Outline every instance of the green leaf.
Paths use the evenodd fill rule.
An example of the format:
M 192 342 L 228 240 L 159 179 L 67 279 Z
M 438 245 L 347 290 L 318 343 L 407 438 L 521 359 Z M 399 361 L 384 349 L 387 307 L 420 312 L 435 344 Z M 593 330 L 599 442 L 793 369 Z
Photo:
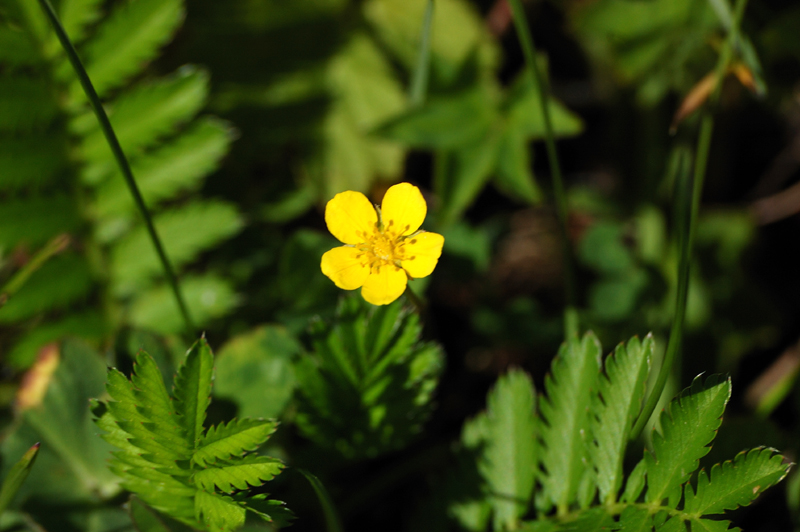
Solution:
M 27 32 L 4 21 L 0 21 L 0 62 L 10 67 L 30 65 L 33 65 L 41 61 L 31 37 Z
M 172 143 L 137 159 L 133 164 L 132 169 L 143 197 L 151 208 L 182 193 L 193 190 L 200 186 L 204 177 L 217 168 L 220 161 L 226 153 L 233 138 L 233 131 L 229 125 L 217 119 L 207 118 L 195 123 Z M 98 187 L 94 209 L 98 217 L 123 217 L 129 220 L 135 216 L 135 206 L 125 182 L 117 170 Z
M 135 527 L 138 532 L 190 532 L 190 529 L 181 523 L 167 518 L 157 513 L 135 496 L 131 496 L 127 504 L 127 508 L 132 521 Z
M 714 465 L 711 470 L 710 477 L 702 469 L 698 475 L 696 492 L 692 489 L 691 484 L 685 484 L 685 493 L 684 512 L 698 518 L 704 515 L 722 513 L 727 510 L 733 510 L 741 506 L 747 506 L 762 492 L 782 480 L 788 472 L 791 466 L 784 463 L 784 458 L 773 449 L 765 448 L 758 448 L 739 453 L 734 460 Z
M 437 345 L 420 343 L 421 329 L 418 316 L 403 309 L 401 302 L 379 307 L 367 304 L 360 298 L 346 298 L 341 301 L 335 320 L 331 324 L 317 323 L 311 332 L 314 355 L 301 358 L 296 367 L 299 389 L 297 424 L 305 435 L 321 445 L 333 447 L 346 456 L 372 456 L 402 446 L 421 429 L 421 424 L 430 412 L 430 400 L 442 368 L 442 354 Z
M 487 483 L 494 512 L 494 529 L 514 529 L 519 518 L 526 513 L 533 489 L 536 473 L 536 444 L 535 393 L 530 376 L 519 370 L 513 370 L 499 379 L 488 395 L 486 413 L 481 416 L 484 435 L 483 448 L 479 469 Z
M 530 74 L 526 69 L 512 84 L 505 103 L 506 113 L 509 129 L 519 134 L 526 139 L 544 139 L 546 135 L 544 116 L 542 112 L 538 89 L 531 79 Z M 561 137 L 574 136 L 582 132 L 583 128 L 582 122 L 578 116 L 570 111 L 563 104 L 550 97 L 549 102 L 549 108 L 554 136 Z
M 208 76 L 205 71 L 192 67 L 184 67 L 173 76 L 148 83 L 137 84 L 133 89 L 117 98 L 109 107 L 109 117 L 121 145 L 128 156 L 134 161 L 141 149 L 156 145 L 160 138 L 173 133 L 178 126 L 192 118 L 205 103 L 208 92 Z M 112 169 L 114 162 L 104 136 L 95 121 L 89 121 L 89 131 L 77 131 L 85 135 L 82 148 L 82 155 L 91 163 L 103 163 L 102 168 Z M 89 176 L 98 173 L 97 169 L 90 169 L 85 171 Z M 136 3 L 151 2 L 153 0 L 140 0 Z
M 52 184 L 65 161 L 57 155 L 65 151 L 66 144 L 65 139 L 58 135 L 39 135 L 35 136 L 19 138 L 0 136 L 0 166 L 3 170 L 0 174 L 0 191 L 16 191 L 30 189 L 38 189 L 43 186 Z
M 18 493 L 19 501 L 33 497 L 41 503 L 56 502 L 60 504 L 97 503 L 115 496 L 119 491 L 119 479 L 108 470 L 106 462 L 98 457 L 108 456 L 111 447 L 99 437 L 87 405 L 90 398 L 103 394 L 106 369 L 102 358 L 80 342 L 65 342 L 60 349 L 54 345 L 42 350 L 36 364 L 30 371 L 17 396 L 17 421 L 2 443 L 2 454 L 5 458 L 1 478 L 7 477 L 12 466 L 35 442 L 42 442 L 36 464 Z
M 670 496 L 685 482 L 697 468 L 699 459 L 708 453 L 709 445 L 721 423 L 721 417 L 731 393 L 730 380 L 713 374 L 703 382 L 699 375 L 692 384 L 671 402 L 661 416 L 662 433 L 653 432 L 653 452 L 646 452 L 644 459 L 647 465 L 648 488 L 645 499 L 649 502 L 660 503 L 665 497 Z
M 414 108 L 382 125 L 376 132 L 382 136 L 418 148 L 451 149 L 472 147 L 484 140 L 497 118 L 495 103 L 487 87 L 480 85 L 462 92 L 439 97 L 430 97 L 422 107 Z
M 209 524 L 213 529 L 217 529 L 221 531 L 231 531 L 243 525 L 245 520 L 245 508 L 237 503 L 229 497 L 200 490 L 198 490 L 195 500 L 195 514 L 196 518 Z
M 588 447 L 591 460 L 597 470 L 597 484 L 601 501 L 615 501 L 623 478 L 623 462 L 630 431 L 638 415 L 644 395 L 654 348 L 654 341 L 652 335 L 648 335 L 642 343 L 635 336 L 626 345 L 620 344 L 613 355 L 609 355 L 605 361 L 605 374 L 600 376 L 598 393 L 593 397 L 592 414 L 592 424 L 595 441 Z
M 51 310 L 63 308 L 79 300 L 88 296 L 92 286 L 92 279 L 88 264 L 84 259 L 73 254 L 69 254 L 52 258 L 31 276 L 15 295 L 6 304 L 0 312 L 0 323 L 11 323 L 23 320 Z
M 493 67 L 499 59 L 498 45 L 489 35 L 486 25 L 473 5 L 463 0 L 437 0 L 433 16 L 431 35 L 431 65 L 433 78 L 447 84 L 454 81 L 466 62 L 475 54 L 479 56 L 481 67 L 488 69 Z M 375 29 L 375 33 L 392 53 L 397 57 L 409 71 L 414 67 L 417 56 L 426 0 L 368 0 L 363 7 L 364 16 Z
M 643 532 L 652 530 L 652 523 L 653 519 L 648 510 L 632 506 L 627 506 L 620 515 L 619 524 L 619 532 Z
M 730 528 L 731 522 L 722 520 L 721 521 L 706 519 L 694 519 L 690 520 L 692 532 L 742 532 L 738 527 Z M 686 530 L 685 525 L 678 528 L 682 531 Z M 657 529 L 658 531 L 666 530 L 666 527 Z M 676 517 L 672 521 L 678 521 Z
M 234 206 L 218 201 L 194 202 L 163 212 L 155 217 L 154 223 L 173 266 L 177 269 L 193 260 L 202 252 L 239 231 L 243 227 L 243 222 Z M 146 229 L 142 225 L 112 249 L 112 266 L 115 277 L 115 291 L 121 295 L 130 294 L 156 276 L 162 273 L 162 267 Z
M 205 466 L 209 463 L 219 460 L 227 460 L 233 457 L 238 457 L 247 452 L 255 450 L 264 443 L 277 428 L 277 421 L 246 418 L 238 421 L 234 420 L 226 424 L 222 423 L 209 429 L 207 433 L 199 442 L 192 456 L 192 462 L 201 466 Z
M 183 20 L 184 14 L 183 2 L 179 0 L 136 0 L 120 4 L 100 27 L 98 33 L 86 45 L 84 54 L 88 73 L 98 94 L 103 97 L 110 89 L 118 87 L 140 71 L 148 61 L 154 58 L 160 49 L 171 37 Z M 77 86 L 73 91 L 75 95 L 81 89 Z
M 17 493 L 22 485 L 29 475 L 39 451 L 40 444 L 37 442 L 15 463 L 8 473 L 3 479 L 0 489 L 0 517 L 2 515 Z
M 205 339 L 201 337 L 190 349 L 183 363 L 179 368 L 174 383 L 174 389 L 175 409 L 178 416 L 178 421 L 186 432 L 186 436 L 194 449 L 196 450 L 203 436 L 203 426 L 210 401 L 213 375 L 213 355 L 209 346 Z
M 92 310 L 79 313 L 74 313 L 63 319 L 55 322 L 39 325 L 18 339 L 14 347 L 4 354 L 6 363 L 16 368 L 26 368 L 34 362 L 41 347 L 49 343 L 68 337 L 79 338 L 87 340 L 98 340 L 108 335 L 108 326 L 104 317 L 98 312 Z
M 266 456 L 258 456 L 250 455 L 233 463 L 218 462 L 196 472 L 193 478 L 197 485 L 202 489 L 213 492 L 214 486 L 224 493 L 230 493 L 236 490 L 241 490 L 261 485 L 265 481 L 269 481 L 281 472 L 284 466 L 279 460 Z
M 7 103 L 0 107 L 0 132 L 7 131 L 28 131 L 45 127 L 54 119 L 58 112 L 57 106 L 48 86 L 40 80 L 23 74 L 16 74 L 12 76 L 0 76 L 0 101 Z
M 281 326 L 266 325 L 233 338 L 219 349 L 216 360 L 215 396 L 230 399 L 237 403 L 239 416 L 266 417 L 278 417 L 284 410 L 295 390 L 296 380 L 292 359 L 301 352 L 302 348 L 298 341 Z
M 180 284 L 184 297 L 195 325 L 201 326 L 213 319 L 222 316 L 235 307 L 239 300 L 228 281 L 213 275 L 197 276 L 183 275 Z M 186 329 L 174 298 L 171 288 L 165 285 L 159 285 L 135 300 L 130 309 L 130 323 L 141 328 L 164 333 L 178 333 Z
M 593 394 L 596 389 L 601 366 L 600 358 L 601 350 L 599 342 L 592 333 L 587 333 L 582 340 L 572 339 L 563 344 L 551 367 L 551 373 L 545 380 L 546 395 L 540 402 L 540 410 L 543 423 L 540 430 L 543 446 L 539 456 L 544 472 L 541 480 L 547 500 L 559 507 L 565 507 L 575 501 L 579 484 L 587 467 L 587 440 L 591 434 L 591 422 L 589 412 Z
M 61 23 L 74 45 L 79 44 L 85 36 L 87 27 L 96 22 L 101 17 L 101 0 L 61 0 L 59 3 L 58 15 Z
M 490 130 L 486 138 L 474 145 L 463 147 L 451 155 L 447 156 L 448 168 L 441 176 L 444 182 L 440 180 L 434 183 L 441 201 L 439 213 L 439 224 L 445 226 L 452 224 L 459 219 L 474 200 L 489 180 L 497 161 L 500 139 L 498 130 Z
M 494 179 L 495 185 L 503 192 L 513 198 L 518 198 L 535 205 L 542 200 L 542 192 L 535 179 L 532 169 L 531 150 L 523 133 L 507 128 L 500 141 Z
M 57 234 L 76 230 L 82 224 L 72 197 L 65 194 L 57 194 L 7 200 L 0 205 L 0 247 L 7 249 L 22 244 L 32 247 L 37 247 L 42 245 Z

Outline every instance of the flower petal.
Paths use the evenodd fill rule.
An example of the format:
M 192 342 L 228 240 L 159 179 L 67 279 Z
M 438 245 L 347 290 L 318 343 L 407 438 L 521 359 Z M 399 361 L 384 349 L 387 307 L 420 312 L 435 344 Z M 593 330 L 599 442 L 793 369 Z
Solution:
M 423 224 L 427 211 L 427 205 L 421 193 L 417 187 L 407 183 L 400 183 L 389 188 L 385 194 L 381 207 L 383 221 L 385 230 L 393 230 L 402 235 L 408 235 L 416 231 Z
M 346 246 L 342 246 L 330 250 L 323 255 L 321 261 L 321 271 L 335 283 L 337 287 L 348 290 L 352 290 L 362 286 L 370 274 L 370 269 L 365 263 L 367 262 L 360 256 L 364 253 L 357 249 Z
M 431 274 L 435 267 L 441 254 L 444 241 L 444 237 L 440 234 L 428 232 L 424 232 L 411 238 L 406 238 L 404 246 L 404 252 L 407 259 L 402 261 L 401 265 L 412 278 L 419 278 L 427 276 Z
M 327 203 L 325 213 L 325 220 L 330 233 L 344 244 L 357 244 L 366 241 L 366 234 L 372 234 L 376 228 L 377 220 L 377 214 L 373 205 L 362 193 L 353 191 L 346 191 L 336 195 Z
M 364 283 L 361 293 L 365 300 L 370 303 L 376 305 L 383 305 L 391 303 L 399 297 L 405 290 L 407 283 L 407 276 L 404 270 L 392 265 L 381 265 L 376 272 L 374 269 Z

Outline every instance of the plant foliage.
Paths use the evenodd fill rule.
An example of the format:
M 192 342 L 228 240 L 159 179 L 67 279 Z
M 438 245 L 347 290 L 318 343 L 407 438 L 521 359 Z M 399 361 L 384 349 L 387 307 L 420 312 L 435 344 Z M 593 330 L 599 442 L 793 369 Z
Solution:
M 545 394 L 538 400 L 540 415 L 536 416 L 532 383 L 522 371 L 515 370 L 502 377 L 487 398 L 487 411 L 468 422 L 462 435 L 462 444 L 474 453 L 483 491 L 482 499 L 472 501 L 473 509 L 483 506 L 488 511 L 468 513 L 464 500 L 453 504 L 450 512 L 470 530 L 486 530 L 489 512 L 494 514 L 492 530 L 523 528 L 530 531 L 658 530 L 727 530 L 730 523 L 708 518 L 749 504 L 763 491 L 783 479 L 791 468 L 774 449 L 758 448 L 738 454 L 733 460 L 712 466 L 710 474 L 698 469 L 700 460 L 709 450 L 731 392 L 730 380 L 716 375 L 704 379 L 699 377 L 666 407 L 660 418 L 660 431 L 654 430 L 652 446 L 625 479 L 623 463 L 631 429 L 640 410 L 654 345 L 651 335 L 641 341 L 635 337 L 606 358 L 602 372 L 599 341 L 590 333 L 563 345 L 545 382 Z M 536 506 L 535 518 L 530 520 L 530 506 Z
M 331 323 L 317 322 L 311 332 L 312 353 L 304 356 L 296 366 L 299 396 L 298 426 L 305 435 L 321 445 L 334 448 L 346 456 L 373 456 L 385 451 L 399 448 L 419 431 L 430 410 L 433 393 L 443 366 L 443 356 L 437 344 L 420 342 L 421 328 L 418 315 L 403 308 L 401 301 L 377 308 L 354 297 L 342 299 L 335 318 Z
M 40 346 L 62 335 L 64 331 L 92 340 L 129 323 L 169 333 L 181 331 L 181 322 L 164 318 L 163 307 L 153 303 L 165 289 L 157 257 L 121 175 L 80 86 L 43 14 L 33 2 L 5 1 L 0 14 L 0 100 L 0 251 L 26 254 L 35 251 L 57 235 L 68 232 L 75 244 L 60 259 L 35 272 L 0 318 L 16 339 L 7 356 L 11 365 L 29 366 Z M 157 56 L 183 22 L 185 8 L 183 0 L 137 0 L 112 3 L 108 13 L 103 12 L 105 2 L 65 0 L 57 3 L 58 13 L 82 58 L 132 166 L 167 252 L 180 273 L 187 271 L 202 253 L 238 232 L 244 224 L 236 208 L 219 200 L 188 198 L 218 166 L 235 135 L 229 124 L 212 117 L 197 117 L 208 99 L 209 75 L 191 64 L 166 77 L 141 76 L 144 69 Z M 183 280 L 193 319 L 200 325 L 229 311 L 238 302 L 228 279 L 204 272 Z M 81 313 L 81 308 L 96 298 L 109 302 L 104 313 Z
M 247 510 L 272 523 L 274 514 L 282 519 L 288 514 L 279 502 L 269 500 L 262 494 L 248 496 L 248 490 L 274 478 L 285 467 L 279 460 L 255 452 L 276 429 L 277 421 L 246 418 L 203 428 L 210 401 L 213 372 L 213 354 L 203 338 L 195 343 L 175 376 L 172 395 L 168 393 L 159 369 L 152 357 L 142 351 L 137 357 L 130 380 L 116 369 L 109 370 L 107 389 L 110 399 L 104 403 L 108 409 L 96 422 L 105 432 L 104 439 L 119 449 L 113 453 L 110 469 L 122 478 L 122 485 L 150 506 L 194 528 L 227 531 L 243 526 Z

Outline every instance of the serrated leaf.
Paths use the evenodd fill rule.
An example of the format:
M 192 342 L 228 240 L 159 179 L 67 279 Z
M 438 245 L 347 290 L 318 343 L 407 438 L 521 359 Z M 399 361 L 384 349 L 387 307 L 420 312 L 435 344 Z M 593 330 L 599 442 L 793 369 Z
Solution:
M 83 258 L 73 254 L 68 254 L 52 258 L 33 274 L 14 296 L 5 304 L 0 312 L 0 323 L 11 323 L 32 317 L 39 314 L 65 307 L 88 295 L 92 286 L 92 278 L 89 266 Z
M 192 67 L 184 67 L 171 77 L 163 78 L 154 82 L 137 84 L 135 88 L 117 98 L 108 108 L 109 117 L 122 147 L 128 157 L 134 159 L 142 149 L 156 145 L 160 138 L 173 132 L 181 124 L 193 117 L 205 103 L 208 92 L 208 76 L 206 72 Z M 89 122 L 91 129 L 85 135 L 82 147 L 82 155 L 91 163 L 102 163 L 102 168 L 112 169 L 114 164 L 111 152 L 99 127 L 93 122 Z M 90 174 L 99 172 L 91 168 L 85 171 Z
M 192 462 L 203 467 L 217 460 L 227 460 L 233 457 L 238 457 L 247 452 L 255 450 L 264 443 L 277 428 L 277 422 L 270 420 L 245 418 L 240 420 L 234 420 L 226 424 L 221 423 L 215 427 L 211 427 L 199 442 L 192 456 Z
M 572 339 L 563 345 L 551 367 L 551 373 L 545 380 L 546 395 L 540 402 L 540 414 L 543 422 L 540 429 L 543 448 L 540 452 L 541 464 L 544 470 L 541 481 L 547 498 L 556 506 L 565 507 L 575 500 L 579 484 L 586 468 L 587 450 L 586 438 L 591 436 L 591 425 L 589 411 L 592 396 L 596 391 L 601 364 L 600 359 L 601 347 L 593 333 L 587 333 L 582 340 Z
M 126 506 L 132 522 L 138 532 L 190 532 L 191 529 L 186 528 L 184 525 L 176 521 L 168 520 L 163 516 L 156 513 L 153 509 L 148 506 L 139 498 L 135 496 L 131 496 Z
M 654 341 L 652 335 L 648 335 L 642 343 L 635 336 L 626 345 L 620 344 L 613 355 L 609 355 L 605 361 L 605 374 L 600 376 L 598 393 L 593 397 L 592 418 L 593 433 L 595 440 L 589 448 L 589 452 L 592 462 L 597 470 L 597 483 L 601 501 L 615 501 L 623 478 L 623 462 L 631 428 L 640 409 L 645 390 L 654 348 Z
M 37 247 L 42 245 L 54 236 L 61 233 L 73 231 L 80 227 L 81 221 L 74 202 L 67 194 L 54 194 L 47 196 L 36 196 L 29 198 L 12 199 L 4 202 L 0 207 L 0 246 L 6 249 L 22 244 L 32 247 Z
M 737 527 L 729 528 L 731 521 L 719 521 L 707 519 L 693 519 L 690 521 L 692 528 L 691 527 L 692 532 L 741 532 L 741 529 Z M 681 530 L 685 530 L 685 526 L 684 528 Z
M 201 326 L 213 319 L 229 312 L 239 301 L 228 280 L 212 275 L 199 276 L 183 275 L 180 283 L 183 295 L 195 325 Z M 165 285 L 160 285 L 134 300 L 130 310 L 130 323 L 141 328 L 164 333 L 175 333 L 183 331 L 185 326 L 171 288 Z
M 143 197 L 151 208 L 166 200 L 172 199 L 178 194 L 196 189 L 206 175 L 215 169 L 227 151 L 233 136 L 232 130 L 229 125 L 219 120 L 207 118 L 199 121 L 176 139 L 173 143 L 137 159 L 132 165 L 132 169 Z M 135 206 L 125 182 L 116 170 L 98 189 L 94 209 L 98 217 L 124 217 L 129 220 L 135 213 Z
M 190 349 L 185 359 L 179 368 L 175 377 L 173 393 L 175 401 L 175 410 L 178 415 L 178 420 L 185 431 L 191 447 L 196 450 L 200 441 L 203 437 L 203 425 L 210 400 L 213 376 L 213 356 L 210 348 L 205 339 L 201 337 Z
M 101 14 L 100 6 L 102 2 L 101 0 L 61 0 L 59 3 L 59 18 L 63 27 L 74 45 L 78 45 L 83 39 L 86 33 L 86 28 L 98 20 Z
M 42 80 L 21 74 L 17 74 L 13 76 L 0 76 L 0 102 L 4 102 L 0 109 L 0 131 L 28 131 L 33 129 L 42 128 L 50 123 L 58 113 L 58 108 L 47 84 Z
M 232 531 L 244 524 L 245 516 L 245 509 L 234 501 L 229 497 L 225 496 L 198 490 L 195 500 L 195 515 L 198 520 L 205 523 L 212 528 L 222 531 Z
M 195 483 L 206 491 L 213 491 L 215 487 L 224 493 L 230 493 L 237 489 L 242 490 L 258 486 L 272 479 L 281 472 L 284 466 L 279 460 L 265 456 L 248 456 L 240 460 L 230 463 L 218 462 L 196 472 L 194 476 Z
M 521 370 L 513 370 L 499 379 L 487 398 L 487 410 L 483 417 L 483 443 L 479 471 L 487 483 L 494 512 L 494 529 L 514 529 L 519 519 L 527 510 L 535 482 L 536 463 L 535 391 L 530 377 Z
M 791 466 L 784 463 L 784 458 L 773 449 L 757 448 L 737 455 L 733 461 L 727 461 L 713 466 L 709 476 L 702 469 L 698 475 L 696 493 L 689 483 L 685 487 L 685 495 L 684 512 L 698 518 L 705 515 L 722 513 L 727 510 L 733 510 L 741 506 L 747 506 L 762 492 L 782 480 L 788 472 Z
M 652 517 L 647 509 L 631 506 L 627 506 L 620 515 L 619 524 L 619 532 L 650 532 L 652 529 Z
M 154 223 L 167 253 L 173 266 L 177 269 L 193 260 L 200 253 L 239 231 L 243 225 L 242 220 L 234 206 L 226 203 L 214 201 L 196 201 L 160 214 L 155 217 Z M 148 280 L 162 273 L 162 266 L 145 227 L 141 226 L 114 247 L 111 254 L 112 267 L 115 274 L 115 291 L 121 295 L 132 293 L 139 287 L 146 284 Z
M 645 477 L 647 469 L 646 461 L 642 459 L 636 465 L 628 477 L 622 497 L 622 502 L 632 503 L 636 502 L 645 486 Z
M 154 58 L 161 46 L 166 43 L 183 20 L 184 14 L 183 2 L 179 0 L 136 0 L 120 4 L 100 27 L 97 35 L 88 42 L 84 52 L 87 71 L 98 94 L 103 97 L 110 89 L 118 87 L 140 71 L 147 62 Z M 73 91 L 75 95 L 81 89 L 77 86 Z
M 675 516 L 670 518 L 665 522 L 655 527 L 656 532 L 686 532 L 687 528 L 685 522 L 679 517 Z
M 699 459 L 706 455 L 709 450 L 708 444 L 712 441 L 721 422 L 721 417 L 731 393 L 730 380 L 713 374 L 704 383 L 699 375 L 692 384 L 671 402 L 661 416 L 662 433 L 653 432 L 653 453 L 645 452 L 645 459 L 647 466 L 648 488 L 646 495 L 646 501 L 659 503 L 684 483 L 697 468 Z

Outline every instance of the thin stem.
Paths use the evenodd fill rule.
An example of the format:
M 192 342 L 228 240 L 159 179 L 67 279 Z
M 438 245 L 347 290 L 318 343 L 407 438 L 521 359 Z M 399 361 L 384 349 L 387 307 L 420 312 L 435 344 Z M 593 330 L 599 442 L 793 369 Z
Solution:
M 666 352 L 658 377 L 643 410 L 631 432 L 630 438 L 634 439 L 639 436 L 652 415 L 664 389 L 681 344 L 688 292 L 690 272 L 690 264 L 707 166 L 714 124 L 714 119 L 710 109 L 718 103 L 725 74 L 730 62 L 733 48 L 738 40 L 739 26 L 748 0 L 737 0 L 734 10 L 733 23 L 721 51 L 716 68 L 717 81 L 702 117 L 698 139 L 694 164 L 691 203 L 688 223 L 680 232 L 682 242 L 679 261 L 678 282 L 678 292 L 676 296 L 676 307 Z
M 40 5 L 52 24 L 58 38 L 69 59 L 96 116 L 109 146 L 119 167 L 137 207 L 145 223 L 150 238 L 157 253 L 183 318 L 186 330 L 190 338 L 195 337 L 195 330 L 172 266 L 167 256 L 156 230 L 149 212 L 135 180 L 128 161 L 121 147 L 107 115 L 88 75 L 74 47 L 59 20 L 49 0 L 39 0 Z
M 413 73 L 411 85 L 409 101 L 411 107 L 417 107 L 424 103 L 427 91 L 429 77 L 430 63 L 430 56 L 434 0 L 428 0 L 424 13 L 422 30 L 419 49 L 415 69 Z
M 535 84 L 534 91 L 538 93 L 538 97 L 545 126 L 545 140 L 549 164 L 551 169 L 551 175 L 554 199 L 558 217 L 561 234 L 562 252 L 564 259 L 564 278 L 566 301 L 564 316 L 565 337 L 569 339 L 578 336 L 578 317 L 576 307 L 576 301 L 573 260 L 568 231 L 568 207 L 561 169 L 556 148 L 549 103 L 549 88 L 546 80 L 540 71 L 536 57 L 536 51 L 528 24 L 520 0 L 509 0 L 514 22 L 527 65 L 532 75 L 532 80 Z
M 0 308 L 22 287 L 34 273 L 42 267 L 49 259 L 65 250 L 69 244 L 70 240 L 68 235 L 62 234 L 52 239 L 42 248 L 18 271 L 14 275 L 0 290 Z

